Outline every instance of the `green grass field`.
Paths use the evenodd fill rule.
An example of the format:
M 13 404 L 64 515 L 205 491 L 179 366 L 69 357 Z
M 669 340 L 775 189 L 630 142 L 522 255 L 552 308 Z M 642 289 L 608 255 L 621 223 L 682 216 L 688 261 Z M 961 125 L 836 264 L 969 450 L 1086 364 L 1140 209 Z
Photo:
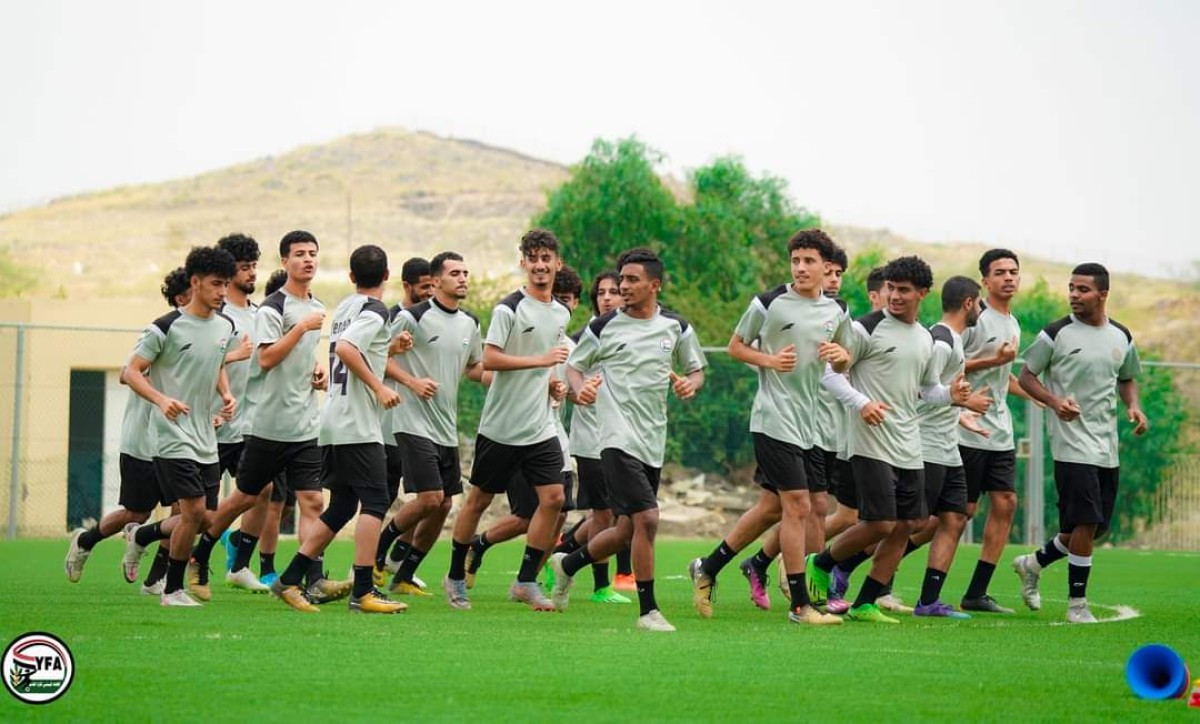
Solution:
M 1043 576 L 1044 611 L 960 622 L 904 618 L 899 626 L 852 624 L 819 630 L 788 624 L 785 604 L 772 584 L 775 610 L 760 612 L 748 600 L 746 583 L 732 566 L 722 574 L 715 619 L 701 621 L 692 610 L 685 563 L 708 549 L 710 542 L 673 540 L 660 543 L 657 589 L 662 610 L 680 631 L 654 635 L 635 630 L 636 606 L 589 603 L 591 573 L 581 573 L 569 612 L 537 615 L 505 599 L 522 548 L 513 542 L 490 550 L 468 611 L 450 611 L 437 585 L 445 569 L 449 549 L 441 544 L 420 571 L 438 595 L 413 601 L 407 614 L 392 616 L 352 616 L 337 602 L 316 615 L 300 615 L 272 598 L 214 586 L 215 600 L 201 609 L 164 609 L 123 582 L 118 571 L 119 542 L 100 543 L 78 585 L 67 582 L 61 569 L 66 540 L 0 542 L 0 637 L 6 643 L 27 630 L 45 630 L 65 639 L 76 659 L 76 680 L 61 700 L 36 708 L 2 695 L 0 721 L 48 717 L 71 721 L 400 719 L 409 720 L 846 720 L 1143 720 L 1200 716 L 1180 701 L 1146 702 L 1135 699 L 1124 682 L 1124 661 L 1139 644 L 1162 641 L 1176 648 L 1200 675 L 1200 554 L 1098 550 L 1090 595 L 1100 618 L 1113 618 L 1118 605 L 1136 608 L 1139 617 L 1086 627 L 1064 625 L 1066 566 L 1057 566 Z M 919 552 L 905 560 L 896 588 L 909 602 L 916 598 L 925 557 Z M 978 551 L 964 547 L 946 586 L 947 600 L 961 595 Z M 1018 581 L 1007 566 L 1008 553 L 991 590 L 1004 604 L 1020 605 Z M 350 545 L 338 542 L 327 557 L 331 570 L 345 571 L 350 562 Z M 284 542 L 279 557 L 284 564 L 296 544 Z

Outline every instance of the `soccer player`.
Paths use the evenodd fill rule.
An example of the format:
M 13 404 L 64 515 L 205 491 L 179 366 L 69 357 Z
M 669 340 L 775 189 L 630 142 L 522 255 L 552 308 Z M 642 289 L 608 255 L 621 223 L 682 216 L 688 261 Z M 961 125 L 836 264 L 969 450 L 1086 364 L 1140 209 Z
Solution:
M 1012 609 L 1001 605 L 988 594 L 988 587 L 1009 535 L 1017 505 L 1015 488 L 1016 456 L 1011 417 L 1007 402 L 1007 393 L 1012 392 L 1025 397 L 1010 370 L 1020 344 L 1020 327 L 1011 310 L 1013 299 L 1021 286 L 1018 255 L 1006 249 L 991 249 L 980 257 L 979 268 L 986 294 L 977 325 L 966 330 L 962 339 L 968 380 L 974 389 L 990 391 L 995 403 L 976 421 L 989 434 L 985 437 L 960 428 L 958 435 L 968 488 L 967 516 L 974 517 L 981 494 L 987 493 L 989 508 L 978 562 L 960 604 L 963 610 L 996 613 L 1013 613 Z
M 234 259 L 224 250 L 202 247 L 191 250 L 184 265 L 193 291 L 188 305 L 156 320 L 142 336 L 121 375 L 122 381 L 161 412 L 151 415 L 156 442 L 155 469 L 166 502 L 179 503 L 180 513 L 156 525 L 161 534 L 170 534 L 170 555 L 161 605 L 168 606 L 199 606 L 184 590 L 184 575 L 193 539 L 203 523 L 208 500 L 216 495 L 219 479 L 215 418 L 231 416 L 236 406 L 222 372 L 226 354 L 236 343 L 234 322 L 219 312 L 235 269 Z M 213 389 L 221 389 L 222 408 L 214 406 Z
M 272 592 L 295 610 L 308 613 L 319 611 L 300 588 L 303 578 L 339 531 L 358 513 L 354 536 L 353 587 L 348 605 L 351 612 L 391 614 L 407 610 L 406 604 L 392 601 L 375 587 L 372 572 L 380 528 L 388 510 L 387 465 L 383 442 L 382 412 L 400 403 L 400 395 L 383 382 L 390 350 L 389 311 L 380 298 L 389 275 L 386 253 L 379 246 L 367 245 L 355 248 L 350 257 L 350 278 L 357 291 L 341 301 L 335 311 L 330 336 L 330 389 L 321 413 L 319 440 L 322 456 L 322 485 L 330 491 L 329 504 L 291 562 L 272 587 Z
M 967 401 L 969 386 L 960 375 L 948 388 L 940 384 L 931 361 L 933 337 L 917 320 L 920 302 L 932 286 L 932 271 L 922 259 L 909 255 L 895 259 L 886 265 L 887 308 L 856 319 L 846 343 L 851 356 L 850 381 L 854 395 L 838 396 L 859 412 L 849 426 L 849 450 L 859 504 L 859 522 L 837 537 L 823 552 L 811 555 L 809 573 L 810 593 L 815 603 L 826 595 L 834 566 L 877 543 L 870 572 L 848 614 L 852 620 L 881 623 L 899 623 L 881 612 L 876 602 L 891 579 L 915 527 L 924 523 L 927 518 L 917 405 L 919 399 L 940 404 Z M 828 385 L 844 383 L 845 377 L 829 372 L 824 379 Z
M 1047 418 L 1059 503 L 1059 532 L 1034 553 L 1018 556 L 1012 564 L 1022 580 L 1024 600 L 1032 611 L 1040 608 L 1039 576 L 1043 568 L 1065 557 L 1068 561 L 1068 623 L 1096 623 L 1086 599 L 1094 542 L 1108 532 L 1119 486 L 1119 466 L 1116 401 L 1119 395 L 1136 435 L 1144 434 L 1149 424 L 1140 404 L 1136 377 L 1140 372 L 1140 360 L 1129 329 L 1107 316 L 1106 307 L 1110 282 L 1107 268 L 1094 262 L 1074 267 L 1067 291 L 1071 314 L 1046 326 L 1026 352 L 1018 383 L 1030 395 L 1055 413 Z
M 837 249 L 830 238 L 820 229 L 806 229 L 795 234 L 788 242 L 792 281 L 756 296 L 740 320 L 728 346 L 731 358 L 758 367 L 758 389 L 752 406 L 750 426 L 763 489 L 757 503 L 739 519 L 733 530 L 707 557 L 694 559 L 689 567 L 696 610 L 703 618 L 710 618 L 717 575 L 738 552 L 782 518 L 780 538 L 790 598 L 789 621 L 821 625 L 842 623 L 840 618 L 817 611 L 808 599 L 804 570 L 805 534 L 816 494 L 825 490 L 825 452 L 816 448 L 818 392 L 827 363 L 838 373 L 844 372 L 850 360 L 840 343 L 847 341 L 850 322 L 839 304 L 822 293 L 827 266 Z
M 471 608 L 465 583 L 465 558 L 481 517 L 497 493 L 504 492 L 517 471 L 536 489 L 539 503 L 529 527 L 526 547 L 516 582 L 510 587 L 510 596 L 541 612 L 555 609 L 535 581 L 544 556 L 553 542 L 564 498 L 563 460 L 553 413 L 544 400 L 550 385 L 551 368 L 566 360 L 565 331 L 570 315 L 568 308 L 552 296 L 553 282 L 561 264 L 558 239 L 547 229 L 535 229 L 525 233 L 520 244 L 521 266 L 528 277 L 525 286 L 504 298 L 494 309 L 484 348 L 484 368 L 495 372 L 482 409 L 471 477 L 471 489 L 454 525 L 450 566 L 442 585 L 453 609 Z
M 619 516 L 617 525 L 598 534 L 570 556 L 559 552 L 550 558 L 556 581 L 551 595 L 560 611 L 568 605 L 572 576 L 588 564 L 608 557 L 630 542 L 638 583 L 639 629 L 668 632 L 676 630 L 660 613 L 654 591 L 654 542 L 658 525 L 657 493 L 666 439 L 668 386 L 681 400 L 691 399 L 703 384 L 706 361 L 693 328 L 685 319 L 660 307 L 657 299 L 663 283 L 663 263 L 649 249 L 632 249 L 619 258 L 623 307 L 592 321 L 568 360 L 567 374 L 576 405 L 600 404 L 601 457 L 613 512 Z M 606 394 L 596 398 L 601 383 L 606 387 Z M 595 371 L 591 377 L 583 377 L 583 370 Z
M 412 348 L 395 359 L 414 383 L 399 389 L 402 401 L 391 421 L 395 433 L 390 433 L 398 447 L 404 472 L 404 492 L 417 496 L 403 505 L 380 536 L 375 557 L 376 574 L 385 571 L 389 544 L 403 533 L 416 530 L 416 534 L 397 567 L 390 590 L 404 595 L 430 595 L 414 584 L 414 574 L 439 535 L 453 496 L 463 493 L 458 450 L 457 406 L 459 384 L 462 377 L 483 383 L 482 346 L 478 319 L 460 307 L 469 290 L 469 270 L 462 256 L 449 250 L 438 254 L 426 265 L 433 282 L 433 297 L 392 314 L 391 333 L 394 338 L 406 332 L 412 337 Z
M 96 526 L 87 529 L 79 528 L 72 532 L 64 565 L 68 580 L 74 583 L 80 580 L 84 566 L 94 547 L 98 542 L 121 532 L 126 536 L 149 518 L 156 507 L 164 502 L 161 489 L 155 474 L 153 460 L 156 448 L 151 425 L 155 407 L 132 391 L 127 398 L 121 426 L 121 440 L 119 452 L 120 486 L 118 503 L 120 507 L 104 516 Z M 186 270 L 181 266 L 164 277 L 161 291 L 169 307 L 174 310 L 187 305 L 190 300 L 191 291 Z M 143 593 L 161 595 L 163 582 L 161 573 L 147 586 L 143 586 Z M 136 564 L 130 569 L 122 566 L 124 576 L 129 584 L 137 580 L 138 572 Z M 165 575 L 168 547 L 159 546 L 162 570 Z

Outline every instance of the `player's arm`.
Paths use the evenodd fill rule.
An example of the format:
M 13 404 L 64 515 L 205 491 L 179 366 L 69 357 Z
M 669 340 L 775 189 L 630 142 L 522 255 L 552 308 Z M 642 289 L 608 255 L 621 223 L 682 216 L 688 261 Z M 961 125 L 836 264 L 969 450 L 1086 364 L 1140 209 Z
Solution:
M 396 360 L 389 356 L 386 363 L 385 377 L 396 381 L 403 385 L 419 397 L 426 399 L 432 398 L 437 393 L 438 385 L 435 380 L 428 378 L 419 378 L 405 371 Z
M 834 372 L 830 364 L 826 364 L 822 380 L 822 386 L 830 392 L 839 403 L 853 411 L 857 412 L 867 425 L 879 425 L 884 422 L 886 414 L 891 408 L 884 402 L 872 400 L 853 386 L 844 374 Z
M 301 320 L 276 341 L 259 345 L 259 363 L 262 370 L 267 371 L 281 363 L 293 350 L 307 332 L 320 330 L 323 324 L 325 316 L 324 312 L 314 312 Z
M 1119 380 L 1117 387 L 1120 396 L 1127 409 L 1128 420 L 1135 425 L 1134 434 L 1140 436 L 1148 430 L 1148 419 L 1141 408 L 1138 387 L 1135 379 Z
M 1036 400 L 1022 388 L 1017 377 L 1010 373 L 1009 377 L 1009 381 L 1007 389 L 1008 394 L 1016 396 L 1026 400 L 1030 400 L 1044 407 L 1044 405 Z
M 1069 397 L 1060 398 L 1053 394 L 1027 365 L 1023 366 L 1018 380 L 1021 387 L 1029 394 L 1032 399 L 1055 412 L 1062 421 L 1071 421 L 1079 417 L 1080 411 L 1078 404 Z
M 1017 350 L 1017 344 L 1015 340 L 1007 340 L 1000 346 L 995 354 L 989 357 L 976 357 L 965 361 L 965 372 L 970 373 L 996 367 L 1015 361 Z
M 168 419 L 174 421 L 180 414 L 188 414 L 191 409 L 183 402 L 169 397 L 152 386 L 146 374 L 153 362 L 135 355 L 130 360 L 121 373 L 121 382 L 129 386 L 131 390 L 147 401 L 159 408 Z
M 735 333 L 731 338 L 728 347 L 728 352 L 733 359 L 748 364 L 785 373 L 793 371 L 796 367 L 797 357 L 795 350 L 795 345 L 788 345 L 775 354 L 769 354 L 753 347 Z
M 344 339 L 339 339 L 335 346 L 335 354 L 345 367 L 363 382 L 375 395 L 383 407 L 390 408 L 401 402 L 399 394 L 387 386 L 373 373 L 361 352 L 351 341 Z
M 237 401 L 232 394 L 230 385 L 226 370 L 223 366 L 219 372 L 216 387 L 216 392 L 221 399 L 223 404 L 222 408 L 219 415 L 226 420 L 231 419 L 235 414 L 237 407 Z
M 467 366 L 464 371 L 464 375 L 469 379 L 488 387 L 491 383 L 493 375 L 490 371 L 485 370 L 482 362 L 479 361 Z
M 493 371 L 508 371 L 551 367 L 565 361 L 568 355 L 568 349 L 564 346 L 557 346 L 542 355 L 530 356 L 522 356 L 507 354 L 499 347 L 490 342 L 484 346 L 483 363 L 485 369 Z

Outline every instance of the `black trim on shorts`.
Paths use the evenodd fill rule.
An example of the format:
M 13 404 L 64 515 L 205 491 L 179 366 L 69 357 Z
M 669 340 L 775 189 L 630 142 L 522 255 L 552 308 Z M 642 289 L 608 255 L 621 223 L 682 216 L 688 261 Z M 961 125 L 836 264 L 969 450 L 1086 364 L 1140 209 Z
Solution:
M 838 505 L 857 510 L 858 506 L 858 494 L 852 466 L 848 460 L 839 459 L 837 460 L 838 476 L 838 482 L 834 492 Z
M 965 474 L 963 466 L 947 466 L 936 463 L 925 462 L 924 481 L 924 490 L 927 510 L 931 516 L 947 512 L 967 515 L 967 490 Z
M 924 470 L 910 470 L 896 467 L 886 462 L 861 456 L 854 456 L 851 460 L 859 498 L 859 521 L 872 521 L 924 520 L 928 515 L 924 492 Z
M 1069 462 L 1054 461 L 1055 482 L 1058 496 L 1059 524 L 1060 532 L 1071 533 L 1077 525 L 1098 525 L 1097 538 L 1110 527 L 1119 487 L 1119 467 L 1105 468 L 1093 465 Z
M 394 501 L 398 496 L 403 475 L 403 466 L 398 441 L 399 434 L 390 436 L 385 433 L 385 452 L 387 468 L 387 484 L 390 501 Z M 389 445 L 389 436 L 391 441 Z
M 161 504 L 167 504 L 164 498 L 162 487 L 159 483 L 153 462 L 134 457 L 125 453 L 119 453 L 120 486 L 118 503 L 128 511 L 139 513 L 151 513 Z
M 358 444 L 326 445 L 319 448 L 322 456 L 321 485 L 330 491 L 349 490 L 356 496 L 363 511 L 373 511 L 384 515 L 392 503 L 388 498 L 386 456 L 383 443 L 360 443 Z
M 405 493 L 415 494 L 423 492 L 440 491 L 447 497 L 463 493 L 460 462 L 457 447 L 442 446 L 427 438 L 406 433 L 396 433 L 397 450 L 407 474 L 403 476 Z
M 240 442 L 226 443 L 218 443 L 218 462 L 221 474 L 228 472 L 231 477 L 236 477 L 242 454 L 245 447 L 244 440 Z
M 219 496 L 220 474 L 218 463 L 201 463 L 188 459 L 164 458 L 156 457 L 153 462 L 157 479 L 160 485 L 164 504 L 169 505 L 180 500 L 204 498 L 208 509 L 215 509 L 215 504 Z
M 960 445 L 959 449 L 963 464 L 967 485 L 968 503 L 977 503 L 983 492 L 1015 492 L 1016 466 L 1016 450 L 996 451 L 979 449 Z
M 322 454 L 316 439 L 294 442 L 282 442 L 247 435 L 244 440 L 245 446 L 236 478 L 238 490 L 249 495 L 257 495 L 282 472 L 286 472 L 288 488 L 294 492 L 303 491 L 319 492 L 322 487 Z
M 617 448 L 606 448 L 601 451 L 601 460 L 606 481 L 608 485 L 614 514 L 631 516 L 644 511 L 658 508 L 657 494 L 661 478 L 661 468 L 654 467 Z
M 758 432 L 751 432 L 756 459 L 761 476 L 755 478 L 763 488 L 777 494 L 780 490 L 793 491 L 804 490 L 814 492 L 825 492 L 828 488 L 825 478 L 825 452 L 816 448 L 804 449 L 798 446 Z
M 611 506 L 609 490 L 604 475 L 603 466 L 599 458 L 590 458 L 575 456 L 578 482 L 576 497 L 576 507 L 580 510 L 609 510 Z
M 563 464 L 562 449 L 556 436 L 533 444 L 516 446 L 497 442 L 477 434 L 474 459 L 470 480 L 471 484 L 490 494 L 498 494 L 506 491 L 510 482 L 519 472 L 534 486 L 553 484 L 563 485 Z

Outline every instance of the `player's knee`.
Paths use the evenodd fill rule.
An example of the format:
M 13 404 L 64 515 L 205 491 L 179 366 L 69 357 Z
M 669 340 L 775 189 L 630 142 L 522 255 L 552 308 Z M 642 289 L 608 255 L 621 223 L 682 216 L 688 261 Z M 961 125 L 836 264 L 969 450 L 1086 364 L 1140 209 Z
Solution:
M 128 518 L 130 522 L 141 524 L 145 523 L 151 517 L 151 511 L 144 512 L 128 511 Z
M 415 502 L 419 508 L 419 512 L 422 517 L 431 514 L 442 506 L 444 498 L 442 491 L 430 491 L 418 493 Z
M 549 485 L 551 486 L 543 486 L 538 488 L 539 508 L 553 511 L 557 515 L 561 510 L 565 502 L 565 495 L 561 486 Z
M 1012 518 L 1015 512 L 1017 505 L 1017 501 L 1016 494 L 1012 492 L 1002 492 L 993 495 L 992 500 L 992 509 L 995 514 L 1003 518 Z
M 320 519 L 329 529 L 335 533 L 339 531 L 352 519 L 358 508 L 358 499 L 353 493 L 342 490 L 336 490 L 331 496 L 329 504 L 325 511 L 320 515 Z M 386 507 L 376 516 L 381 518 L 386 512 Z

